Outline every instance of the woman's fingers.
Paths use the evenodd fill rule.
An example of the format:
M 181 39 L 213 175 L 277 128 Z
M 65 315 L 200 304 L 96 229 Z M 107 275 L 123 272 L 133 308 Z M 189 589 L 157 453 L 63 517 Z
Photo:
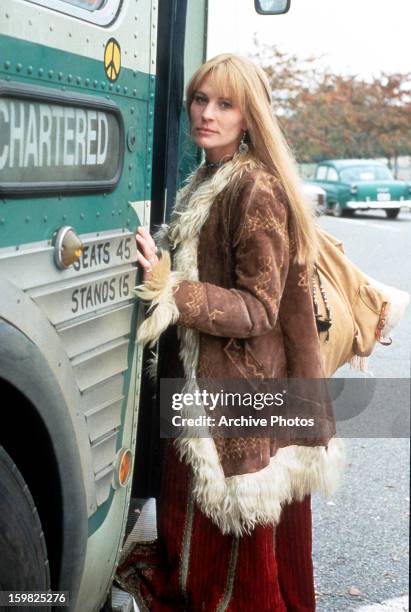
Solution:
M 158 258 L 155 256 L 151 259 L 146 258 L 145 256 L 138 251 L 137 252 L 137 262 L 146 270 L 151 270 L 154 265 L 158 262 Z
M 143 268 L 143 273 L 142 278 L 143 282 L 144 282 L 150 279 L 152 274 L 152 265 L 141 253 L 137 251 L 137 261 L 139 265 Z
M 137 252 L 137 261 L 144 269 L 145 270 L 151 270 L 153 264 L 141 253 L 138 250 Z
M 141 226 L 139 227 L 138 227 L 136 236 L 139 236 L 145 239 L 150 249 L 152 249 L 155 253 L 156 249 L 156 245 L 152 237 L 149 232 L 145 227 Z
M 137 261 L 143 269 L 143 281 L 150 280 L 152 268 L 158 261 L 156 245 L 149 232 L 143 227 L 138 227 L 135 237 L 138 249 L 137 250 Z
M 148 246 L 144 239 L 140 239 L 137 235 L 136 241 L 137 239 L 138 252 L 142 252 L 141 253 L 148 262 L 152 265 L 158 260 L 157 256 L 155 252 L 150 246 Z
M 140 250 L 146 259 L 152 263 L 152 265 L 157 258 L 156 255 L 157 249 L 154 241 L 147 230 L 145 228 L 139 227 L 136 234 L 136 239 L 137 245 Z
M 143 276 L 142 278 L 143 282 L 148 280 L 151 278 L 152 268 L 158 261 L 157 256 L 151 252 L 143 238 L 141 238 L 142 245 L 141 248 L 144 249 L 144 254 L 137 249 L 137 262 L 143 269 Z M 140 236 L 136 236 L 138 247 L 140 242 L 139 237 Z

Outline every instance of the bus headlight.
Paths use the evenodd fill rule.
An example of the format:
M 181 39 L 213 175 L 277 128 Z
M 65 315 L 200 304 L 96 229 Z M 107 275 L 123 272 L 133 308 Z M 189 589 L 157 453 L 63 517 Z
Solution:
M 54 259 L 56 266 L 60 269 L 66 269 L 81 257 L 83 250 L 83 245 L 81 241 L 74 230 L 71 226 L 63 226 L 57 230 L 53 238 L 54 252 Z

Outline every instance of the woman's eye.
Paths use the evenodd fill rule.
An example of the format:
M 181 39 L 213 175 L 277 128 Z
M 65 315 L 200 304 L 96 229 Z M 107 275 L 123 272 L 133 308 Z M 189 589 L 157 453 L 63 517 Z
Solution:
M 230 102 L 226 101 L 221 101 L 220 104 L 221 108 L 226 109 L 232 108 L 232 104 Z
M 194 96 L 194 99 L 197 104 L 201 104 L 202 105 L 206 103 L 206 98 L 203 96 L 197 94 L 197 95 Z

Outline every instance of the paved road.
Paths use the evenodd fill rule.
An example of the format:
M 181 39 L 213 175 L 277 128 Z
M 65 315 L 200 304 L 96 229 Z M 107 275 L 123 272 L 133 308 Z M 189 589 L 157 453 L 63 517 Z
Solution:
M 408 535 L 409 513 L 409 440 L 402 438 L 354 438 L 346 440 L 348 463 L 343 483 L 332 503 L 316 496 L 313 500 L 314 550 L 317 595 L 317 608 L 319 612 L 346 611 L 408 610 Z M 381 281 L 411 292 L 410 256 L 411 214 L 403 211 L 395 221 L 388 221 L 382 212 L 367 212 L 350 219 L 321 218 L 319 222 L 326 229 L 343 240 L 346 254 L 367 273 Z M 369 360 L 369 368 L 375 377 L 408 378 L 410 374 L 411 307 L 394 336 L 392 347 L 378 347 Z M 338 372 L 338 376 L 352 377 L 357 375 L 346 366 Z M 392 599 L 391 605 L 378 605 Z

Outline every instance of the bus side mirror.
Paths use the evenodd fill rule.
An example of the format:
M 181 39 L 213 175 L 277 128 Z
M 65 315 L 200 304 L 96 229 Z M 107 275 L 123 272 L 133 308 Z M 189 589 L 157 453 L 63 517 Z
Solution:
M 272 15 L 283 14 L 287 12 L 290 8 L 291 0 L 255 0 L 255 9 L 257 13 L 264 15 Z

